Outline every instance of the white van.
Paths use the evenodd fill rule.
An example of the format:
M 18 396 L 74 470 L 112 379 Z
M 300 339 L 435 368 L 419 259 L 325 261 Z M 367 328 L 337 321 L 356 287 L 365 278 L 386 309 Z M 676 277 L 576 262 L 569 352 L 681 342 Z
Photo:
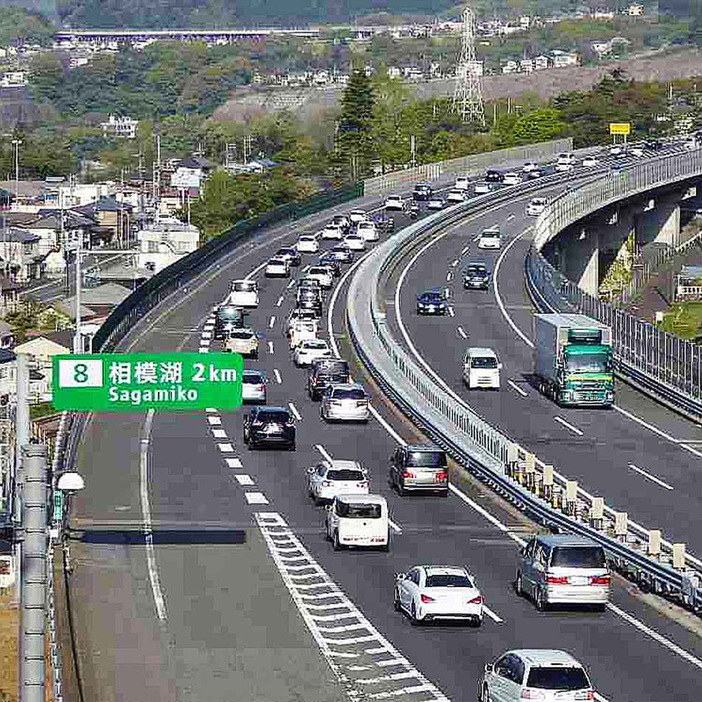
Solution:
M 364 547 L 378 547 L 383 550 L 389 550 L 389 519 L 387 501 L 383 496 L 364 494 L 345 494 L 336 496 L 331 504 L 327 508 L 325 528 L 327 539 L 332 542 L 334 550 L 339 550 L 343 547 L 357 546 Z
M 495 352 L 490 348 L 471 347 L 468 348 L 464 357 L 463 368 L 463 380 L 469 389 L 480 388 L 485 388 L 500 389 L 500 371 L 502 367 Z
M 257 283 L 252 280 L 244 279 L 242 280 L 236 280 L 231 283 L 231 289 L 228 300 L 229 304 L 241 307 L 253 308 L 257 307 L 259 303 L 259 299 Z

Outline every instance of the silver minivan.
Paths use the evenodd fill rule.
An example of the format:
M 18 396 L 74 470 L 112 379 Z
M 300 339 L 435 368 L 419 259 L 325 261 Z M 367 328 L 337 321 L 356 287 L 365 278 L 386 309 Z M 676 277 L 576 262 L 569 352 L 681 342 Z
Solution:
M 578 605 L 593 605 L 603 610 L 608 601 L 611 579 L 604 550 L 600 545 L 585 537 L 562 535 L 538 535 L 531 538 L 521 552 L 521 558 L 516 572 L 515 588 L 518 594 L 532 597 L 538 609 L 544 610 L 553 604 Z

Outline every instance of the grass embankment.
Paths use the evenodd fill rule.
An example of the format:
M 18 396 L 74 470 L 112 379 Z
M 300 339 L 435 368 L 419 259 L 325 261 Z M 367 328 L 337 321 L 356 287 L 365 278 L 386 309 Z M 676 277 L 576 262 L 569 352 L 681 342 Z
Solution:
M 702 301 L 689 301 L 674 304 L 666 314 L 663 320 L 659 325 L 660 330 L 672 333 L 679 337 L 684 339 L 698 342 L 702 342 Z

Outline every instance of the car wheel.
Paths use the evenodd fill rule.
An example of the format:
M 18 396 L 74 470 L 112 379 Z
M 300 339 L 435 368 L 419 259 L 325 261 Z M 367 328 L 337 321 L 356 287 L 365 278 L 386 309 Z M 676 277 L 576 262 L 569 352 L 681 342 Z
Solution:
M 255 447 L 255 443 L 250 437 L 247 443 L 248 449 L 250 451 L 251 451 L 255 450 L 256 446 Z
M 543 612 L 547 610 L 547 604 L 543 592 L 542 588 L 537 588 L 535 594 L 535 603 L 537 610 Z
M 422 622 L 417 617 L 415 604 L 413 603 L 411 608 L 411 612 L 410 619 L 412 626 L 420 626 Z
M 471 621 L 473 628 L 478 628 L 482 627 L 483 619 L 484 618 L 480 617 L 475 619 Z
M 398 482 L 397 486 L 397 490 L 399 495 L 404 497 L 408 495 L 408 492 L 402 483 L 403 482 Z
M 393 601 L 393 606 L 395 611 L 397 612 L 401 612 L 402 610 L 401 604 L 398 591 L 396 587 L 394 590 Z
M 448 490 L 444 490 L 440 492 L 439 495 L 444 498 L 447 498 L 449 494 L 449 492 Z
M 523 597 L 525 594 L 523 587 L 522 576 L 519 571 L 516 576 L 515 583 L 515 591 L 518 597 Z
M 296 444 L 295 442 L 291 442 L 293 443 L 289 444 L 288 449 L 290 451 L 296 451 Z
M 340 551 L 342 547 L 340 543 L 338 535 L 338 531 L 335 531 L 332 538 L 333 548 L 334 551 Z

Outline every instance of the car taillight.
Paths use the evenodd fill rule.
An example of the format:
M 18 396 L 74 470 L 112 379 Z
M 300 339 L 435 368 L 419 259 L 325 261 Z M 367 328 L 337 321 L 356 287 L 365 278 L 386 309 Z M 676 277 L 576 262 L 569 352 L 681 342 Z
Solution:
M 368 488 L 369 486 L 369 485 L 368 481 L 364 481 L 357 483 L 357 487 L 360 488 Z
M 587 690 L 582 690 L 575 693 L 574 699 L 578 701 L 585 700 L 595 700 L 594 691 L 595 690 L 589 689 Z
M 609 586 L 611 579 L 610 575 L 605 575 L 603 576 L 593 576 L 590 580 L 590 584 L 592 585 L 605 586 Z
M 326 480 L 322 481 L 322 487 L 328 487 L 332 486 L 333 483 L 332 482 L 328 480 Z
M 331 404 L 336 406 L 340 406 L 342 405 L 342 401 L 341 400 L 333 399 L 331 400 Z
M 547 575 L 546 580 L 547 584 L 562 585 L 569 585 L 569 580 L 567 576 L 559 576 Z
M 448 478 L 448 472 L 446 471 L 438 471 L 436 475 L 436 479 L 439 480 L 447 480 Z
M 545 699 L 544 693 L 542 690 L 526 688 L 521 691 L 521 699 L 534 700 Z
M 260 392 L 263 392 L 265 390 L 265 386 L 262 384 L 257 386 L 257 390 Z
M 357 400 L 356 402 L 356 406 L 359 407 L 365 406 L 367 405 L 367 401 L 365 400 Z
M 482 595 L 479 595 L 475 597 L 468 601 L 469 604 L 481 604 L 483 603 L 483 599 Z
M 427 595 L 423 594 L 422 593 L 421 598 L 422 603 L 430 603 L 435 601 L 435 599 Z
M 403 473 L 403 477 L 408 478 L 414 478 L 416 477 L 415 473 L 411 472 L 412 471 L 405 470 Z

